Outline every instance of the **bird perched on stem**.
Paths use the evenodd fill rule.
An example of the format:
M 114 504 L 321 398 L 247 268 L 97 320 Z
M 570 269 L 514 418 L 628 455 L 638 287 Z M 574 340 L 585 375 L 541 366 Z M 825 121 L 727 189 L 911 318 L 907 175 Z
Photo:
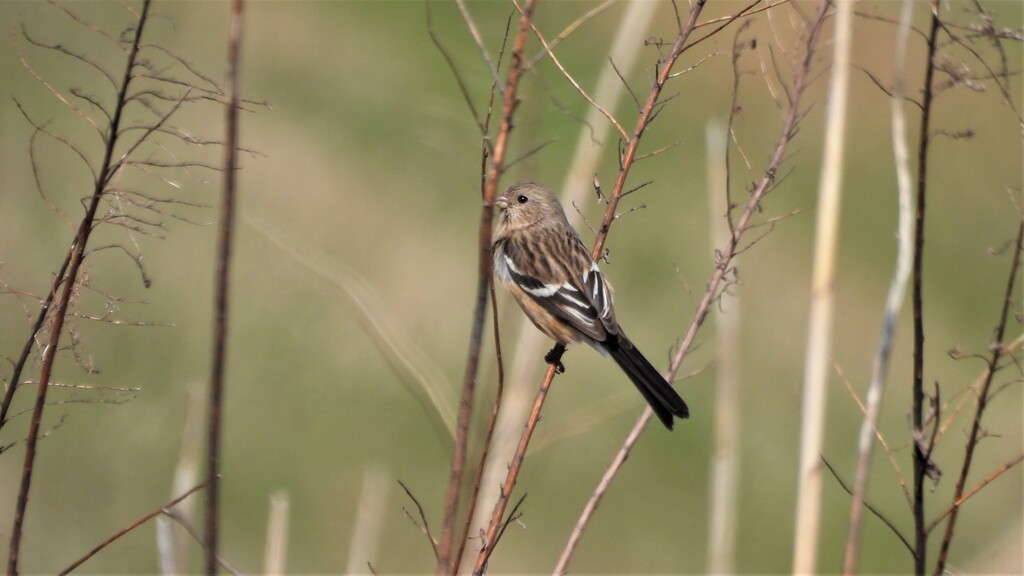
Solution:
M 679 395 L 624 334 L 615 317 L 610 287 L 577 233 L 569 223 L 557 198 L 549 189 L 532 182 L 521 182 L 513 185 L 494 201 L 501 211 L 492 239 L 495 272 L 531 321 L 543 333 L 555 340 L 556 346 L 545 359 L 561 368 L 559 358 L 566 345 L 582 341 L 614 360 L 635 385 L 664 425 L 672 430 L 673 417 L 688 418 L 688 407 Z

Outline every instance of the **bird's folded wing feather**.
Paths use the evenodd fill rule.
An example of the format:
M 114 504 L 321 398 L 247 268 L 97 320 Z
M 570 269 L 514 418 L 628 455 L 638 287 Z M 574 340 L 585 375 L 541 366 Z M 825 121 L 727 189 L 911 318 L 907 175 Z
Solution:
M 499 263 L 499 273 L 505 274 L 551 314 L 565 321 L 584 334 L 601 343 L 611 334 L 618 334 L 619 330 L 615 321 L 610 290 L 601 272 L 580 243 L 574 254 L 580 262 L 576 272 L 565 268 L 564 263 L 549 261 L 540 266 L 527 267 L 528 256 L 536 257 L 536 253 L 529 253 L 514 242 L 508 242 Z M 533 277 L 525 271 L 532 268 L 546 273 L 547 278 Z M 582 259 L 580 252 L 587 257 Z

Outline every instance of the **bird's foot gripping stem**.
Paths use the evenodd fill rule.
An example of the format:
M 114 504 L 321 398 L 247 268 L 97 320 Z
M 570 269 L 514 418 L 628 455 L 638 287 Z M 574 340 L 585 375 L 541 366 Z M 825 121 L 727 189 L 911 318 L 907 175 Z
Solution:
M 560 344 L 556 344 L 544 357 L 546 363 L 555 366 L 557 374 L 562 374 L 565 372 L 565 368 L 560 359 L 566 349 L 564 345 Z

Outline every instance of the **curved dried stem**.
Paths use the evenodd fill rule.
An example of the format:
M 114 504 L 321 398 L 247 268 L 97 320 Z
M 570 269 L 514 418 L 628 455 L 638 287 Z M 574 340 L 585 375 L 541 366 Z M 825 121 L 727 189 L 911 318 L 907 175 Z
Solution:
M 606 110 L 593 100 L 568 71 L 564 67 L 554 54 L 549 45 L 540 32 L 533 23 L 532 20 L 528 20 L 530 27 L 541 44 L 544 48 L 552 62 L 562 74 L 573 86 L 585 101 L 598 110 L 617 130 L 623 139 L 627 139 L 628 135 L 613 115 Z M 523 9 L 517 0 L 511 0 L 518 11 L 523 15 Z
M 858 459 L 851 504 L 847 543 L 844 562 L 844 574 L 856 573 L 860 544 L 862 507 L 865 503 L 873 448 L 872 436 L 877 433 L 877 423 L 881 412 L 882 396 L 891 356 L 896 327 L 910 275 L 913 250 L 912 240 L 913 230 L 911 169 L 907 138 L 906 116 L 903 109 L 903 95 L 905 91 L 905 61 L 913 4 L 912 0 L 904 0 L 897 34 L 894 61 L 894 81 L 892 99 L 892 137 L 897 179 L 899 218 L 897 237 L 897 261 L 886 302 L 882 332 L 874 360 L 870 385 L 867 393 L 866 408 L 858 442 Z

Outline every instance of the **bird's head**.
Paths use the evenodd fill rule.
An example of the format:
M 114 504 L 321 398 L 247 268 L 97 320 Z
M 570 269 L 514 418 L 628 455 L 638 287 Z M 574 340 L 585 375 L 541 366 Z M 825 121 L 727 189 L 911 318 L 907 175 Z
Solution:
M 567 221 L 557 197 L 548 188 L 533 182 L 521 182 L 512 185 L 495 199 L 495 205 L 501 210 L 500 219 L 501 225 L 512 229 L 522 228 L 539 223 L 563 223 Z

